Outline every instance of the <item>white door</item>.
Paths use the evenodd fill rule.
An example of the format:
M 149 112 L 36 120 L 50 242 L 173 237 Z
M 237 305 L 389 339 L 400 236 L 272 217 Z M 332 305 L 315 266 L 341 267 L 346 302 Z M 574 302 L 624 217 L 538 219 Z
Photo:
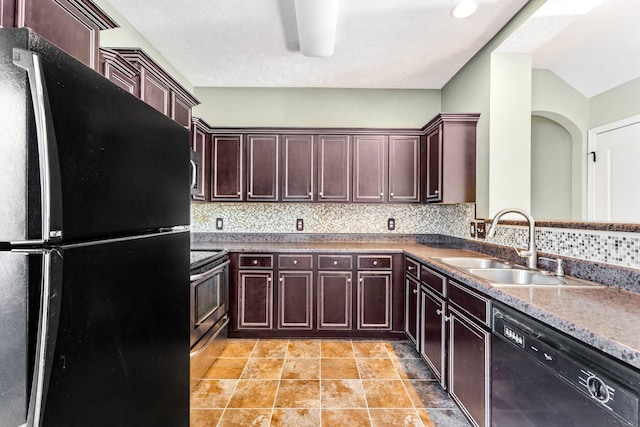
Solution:
M 589 132 L 589 181 L 590 185 L 589 198 L 589 220 L 612 222 L 640 222 L 640 116 L 635 117 L 597 128 Z

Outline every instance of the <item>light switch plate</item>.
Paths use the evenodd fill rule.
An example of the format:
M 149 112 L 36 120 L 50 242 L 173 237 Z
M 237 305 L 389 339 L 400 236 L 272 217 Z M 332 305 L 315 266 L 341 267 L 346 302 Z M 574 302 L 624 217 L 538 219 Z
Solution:
M 216 230 L 223 230 L 223 218 L 216 218 L 215 224 Z
M 484 221 L 485 220 L 479 220 L 476 224 L 476 232 L 477 238 L 484 239 L 486 238 L 486 225 Z

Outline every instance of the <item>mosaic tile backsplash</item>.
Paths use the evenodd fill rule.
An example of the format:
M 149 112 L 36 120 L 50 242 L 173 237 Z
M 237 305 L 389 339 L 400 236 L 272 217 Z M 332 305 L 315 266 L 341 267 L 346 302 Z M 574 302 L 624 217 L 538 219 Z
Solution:
M 224 229 L 220 232 L 230 233 L 298 233 L 321 234 L 350 233 L 355 234 L 445 234 L 457 237 L 466 237 L 469 223 L 475 216 L 475 204 L 427 205 L 385 205 L 373 204 L 251 203 L 208 203 L 204 204 L 192 204 L 192 232 L 219 232 L 216 228 L 216 218 L 223 218 Z M 391 231 L 387 230 L 387 218 L 395 218 L 395 230 Z M 304 219 L 304 231 L 300 232 L 296 231 L 296 219 Z
M 379 236 L 387 238 L 395 236 L 438 234 L 469 239 L 469 224 L 475 217 L 475 204 L 425 205 L 330 204 L 256 203 L 215 203 L 197 204 L 192 205 L 192 231 L 209 233 L 276 234 L 284 233 L 307 234 L 357 234 Z M 536 232 L 536 242 L 539 252 L 636 269 L 640 269 L 640 233 L 537 227 Z M 513 243 L 523 248 L 528 244 L 528 227 L 500 224 L 495 238 L 473 240 L 507 246 Z M 395 218 L 395 231 L 387 231 L 387 218 Z M 296 219 L 304 219 L 304 232 L 296 231 Z M 216 230 L 216 218 L 223 218 L 224 230 Z

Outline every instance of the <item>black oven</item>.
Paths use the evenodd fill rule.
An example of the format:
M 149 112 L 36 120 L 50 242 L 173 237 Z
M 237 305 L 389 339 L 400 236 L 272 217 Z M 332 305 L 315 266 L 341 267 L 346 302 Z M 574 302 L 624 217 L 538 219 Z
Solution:
M 190 308 L 191 384 L 193 388 L 203 376 L 224 347 L 228 322 L 229 268 L 230 261 L 226 251 L 192 251 L 192 259 L 190 277 Z
M 614 426 L 637 427 L 639 420 L 638 395 L 640 384 L 640 372 L 589 347 L 523 314 L 496 303 L 493 310 L 492 371 L 491 418 L 493 427 L 584 427 L 588 426 L 609 427 Z

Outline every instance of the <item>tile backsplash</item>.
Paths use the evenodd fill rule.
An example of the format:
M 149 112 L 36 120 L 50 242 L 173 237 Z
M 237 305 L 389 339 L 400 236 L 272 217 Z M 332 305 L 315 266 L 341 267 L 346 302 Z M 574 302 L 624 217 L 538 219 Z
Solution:
M 364 204 L 278 203 L 193 203 L 191 207 L 192 231 L 197 233 L 278 234 L 320 235 L 357 234 L 387 237 L 397 236 L 438 234 L 469 239 L 469 224 L 475 217 L 475 203 L 434 205 Z M 536 240 L 539 252 L 636 269 L 640 269 L 640 233 L 536 227 Z M 526 247 L 528 239 L 528 227 L 500 224 L 495 238 L 472 240 L 509 246 L 513 243 L 520 247 Z M 387 230 L 387 218 L 395 218 L 395 231 Z M 304 231 L 296 231 L 296 219 L 304 219 Z M 216 218 L 223 218 L 223 230 L 216 230 Z
M 442 205 L 388 204 L 332 204 L 310 203 L 216 203 L 197 204 L 191 204 L 192 232 L 257 233 L 289 233 L 330 234 L 342 233 L 357 234 L 445 234 L 458 237 L 466 237 L 468 232 L 468 224 L 475 216 L 475 203 Z M 387 221 L 390 217 L 395 220 L 395 228 L 392 232 L 387 229 Z M 296 231 L 296 222 L 299 218 L 304 221 L 304 231 Z M 216 218 L 223 218 L 223 230 L 216 230 Z

